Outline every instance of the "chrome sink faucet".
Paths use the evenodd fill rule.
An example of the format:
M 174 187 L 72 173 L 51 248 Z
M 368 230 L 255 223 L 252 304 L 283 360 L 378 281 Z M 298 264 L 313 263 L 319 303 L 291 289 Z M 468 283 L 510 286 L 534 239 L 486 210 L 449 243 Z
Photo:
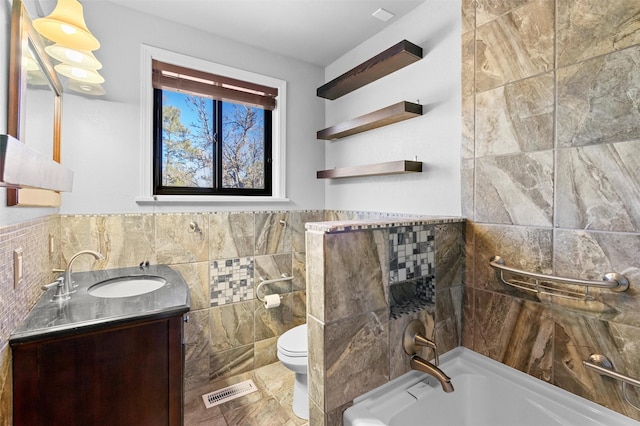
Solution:
M 72 266 L 75 260 L 80 256 L 86 254 L 91 255 L 97 260 L 101 260 L 105 257 L 100 253 L 95 251 L 89 250 L 83 250 L 73 255 L 68 262 L 63 276 L 63 296 L 70 296 L 75 290 L 72 280 L 71 276 L 72 272 Z
M 414 320 L 407 325 L 404 332 L 403 343 L 403 348 L 407 354 L 412 356 L 410 362 L 410 368 L 423 372 L 432 376 L 438 380 L 444 392 L 453 392 L 454 388 L 449 377 L 438 367 L 439 361 L 435 342 L 423 336 L 425 332 L 423 324 L 418 320 Z M 422 346 L 432 348 L 435 355 L 435 365 L 425 360 L 417 355 L 418 347 Z

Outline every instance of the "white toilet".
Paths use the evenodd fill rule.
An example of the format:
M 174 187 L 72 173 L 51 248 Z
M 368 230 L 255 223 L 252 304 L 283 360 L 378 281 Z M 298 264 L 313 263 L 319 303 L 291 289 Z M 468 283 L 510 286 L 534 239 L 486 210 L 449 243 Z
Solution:
M 309 415 L 307 375 L 308 361 L 308 355 L 307 324 L 302 324 L 286 332 L 278 338 L 277 345 L 277 356 L 284 366 L 291 370 L 295 373 L 292 408 L 295 415 L 308 421 Z

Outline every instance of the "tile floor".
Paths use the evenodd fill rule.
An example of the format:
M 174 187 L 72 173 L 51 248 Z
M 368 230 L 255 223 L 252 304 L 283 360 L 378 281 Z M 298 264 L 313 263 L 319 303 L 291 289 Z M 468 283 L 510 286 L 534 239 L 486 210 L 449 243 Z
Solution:
M 307 426 L 308 422 L 295 416 L 291 408 L 294 373 L 284 367 L 279 361 L 258 369 L 209 384 L 186 392 L 184 404 L 184 426 Z M 204 405 L 201 395 L 244 381 L 252 378 L 258 389 L 257 391 L 208 409 Z

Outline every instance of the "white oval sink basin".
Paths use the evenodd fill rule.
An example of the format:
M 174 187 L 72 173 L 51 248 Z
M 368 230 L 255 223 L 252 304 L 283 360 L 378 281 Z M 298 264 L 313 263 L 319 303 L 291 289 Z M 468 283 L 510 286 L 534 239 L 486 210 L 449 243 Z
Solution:
M 154 276 L 131 276 L 127 277 L 120 277 L 111 279 L 95 284 L 88 289 L 89 294 L 96 297 L 107 298 L 116 298 L 136 296 L 152 292 L 162 287 L 166 284 L 166 280 L 160 277 Z

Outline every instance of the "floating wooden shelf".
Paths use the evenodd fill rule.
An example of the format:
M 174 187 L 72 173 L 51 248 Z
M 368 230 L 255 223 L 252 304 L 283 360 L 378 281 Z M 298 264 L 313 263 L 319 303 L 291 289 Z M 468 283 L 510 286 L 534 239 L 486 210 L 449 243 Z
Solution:
M 403 160 L 390 162 L 380 163 L 365 165 L 331 169 L 327 170 L 317 171 L 317 179 L 329 179 L 353 177 L 396 174 L 422 172 L 422 162 Z
M 406 40 L 404 40 L 382 52 L 331 81 L 317 89 L 317 96 L 330 100 L 334 100 L 389 74 L 408 65 L 421 59 L 423 53 L 422 48 Z
M 422 115 L 422 105 L 404 101 L 353 119 L 346 122 L 340 123 L 317 132 L 317 138 L 324 140 L 334 140 L 398 122 Z

